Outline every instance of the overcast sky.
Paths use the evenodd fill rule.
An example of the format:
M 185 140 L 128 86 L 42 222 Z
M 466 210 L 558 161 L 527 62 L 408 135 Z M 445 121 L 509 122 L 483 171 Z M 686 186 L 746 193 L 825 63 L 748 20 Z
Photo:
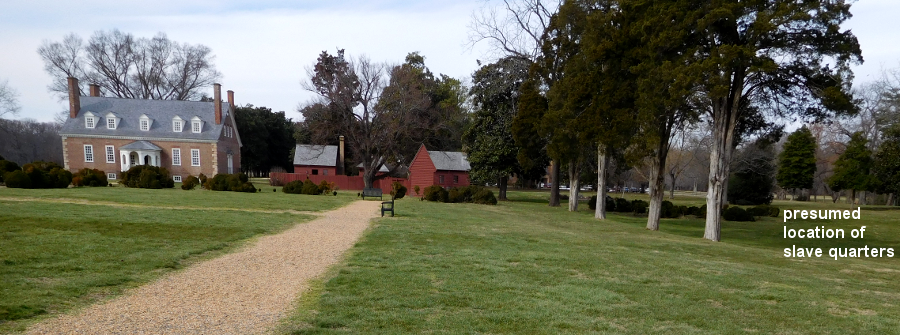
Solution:
M 353 1 L 222 0 L 176 1 L 171 0 L 137 1 L 90 0 L 64 2 L 40 0 L 24 1 L 0 0 L 0 81 L 5 80 L 18 92 L 22 111 L 18 117 L 51 122 L 54 115 L 68 107 L 47 91 L 50 80 L 36 51 L 43 40 L 60 41 L 66 34 L 76 33 L 86 40 L 97 30 L 117 29 L 141 37 L 151 37 L 159 32 L 166 33 L 172 41 L 206 45 L 214 51 L 216 68 L 222 73 L 223 90 L 235 90 L 236 103 L 270 107 L 275 111 L 286 111 L 289 118 L 300 119 L 297 106 L 312 97 L 299 86 L 306 75 L 305 70 L 324 49 L 332 53 L 337 47 L 344 48 L 349 55 L 367 54 L 372 60 L 400 63 L 408 52 L 417 51 L 426 57 L 426 65 L 434 72 L 466 80 L 477 68 L 476 59 L 488 60 L 486 43 L 466 48 L 468 26 L 472 13 L 485 5 L 482 0 L 394 1 L 387 0 Z M 857 83 L 877 79 L 883 69 L 900 68 L 900 0 L 862 0 L 853 4 L 851 11 L 854 16 L 845 26 L 858 36 L 866 63 L 854 68 Z

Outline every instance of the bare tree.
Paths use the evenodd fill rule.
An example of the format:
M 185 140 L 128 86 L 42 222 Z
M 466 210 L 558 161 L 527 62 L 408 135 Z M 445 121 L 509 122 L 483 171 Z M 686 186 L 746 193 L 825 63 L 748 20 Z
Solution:
M 62 164 L 62 144 L 59 134 L 60 124 L 38 122 L 34 120 L 14 120 L 0 119 L 0 155 L 6 159 L 17 163 L 21 165 L 35 161 L 47 161 Z
M 19 114 L 20 108 L 18 101 L 18 94 L 13 88 L 8 85 L 8 81 L 4 80 L 5 81 L 0 81 L 0 117 L 5 117 L 3 116 L 9 115 L 14 116 Z
M 215 68 L 211 49 L 202 45 L 183 44 L 169 40 L 165 34 L 160 33 L 152 38 L 136 38 L 130 34 L 113 30 L 95 32 L 86 44 L 79 36 L 72 34 L 65 36 L 61 42 L 44 41 L 37 51 L 45 63 L 45 70 L 54 79 L 48 89 L 58 94 L 62 100 L 67 96 L 67 77 L 83 78 L 82 83 L 90 83 L 99 85 L 105 94 L 122 98 L 180 100 L 195 100 L 201 97 L 201 89 L 210 85 L 222 76 Z

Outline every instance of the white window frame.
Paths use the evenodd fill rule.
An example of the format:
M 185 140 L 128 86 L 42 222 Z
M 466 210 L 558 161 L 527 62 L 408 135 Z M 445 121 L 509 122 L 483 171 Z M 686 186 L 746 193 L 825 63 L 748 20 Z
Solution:
M 202 122 L 200 121 L 192 121 L 192 132 L 195 133 L 201 133 L 202 131 Z
M 174 122 L 173 120 L 173 131 L 176 132 L 182 132 L 183 130 L 183 121 L 179 120 L 175 120 Z
M 180 166 L 181 164 L 181 153 L 180 148 L 173 148 L 172 151 L 172 165 L 175 166 Z
M 201 166 L 200 155 L 200 150 L 198 149 L 191 149 L 191 165 L 194 166 Z
M 107 179 L 110 180 L 116 180 L 117 178 L 117 177 L 116 173 L 107 173 Z
M 93 116 L 86 116 L 85 119 L 85 127 L 90 129 L 94 129 L 96 124 L 95 125 L 95 120 Z
M 150 124 L 148 119 L 141 119 L 140 122 L 140 130 L 143 131 L 149 131 Z
M 85 162 L 88 163 L 93 163 L 94 161 L 93 149 L 92 145 L 84 145 L 84 150 Z
M 116 129 L 116 123 L 117 123 L 115 118 L 107 118 L 107 129 Z
M 116 163 L 115 159 L 116 157 L 115 151 L 113 145 L 107 145 L 105 146 L 106 158 L 106 162 L 109 163 Z
M 182 177 L 179 175 L 175 175 L 177 176 L 173 176 L 173 181 L 176 182 L 182 182 Z

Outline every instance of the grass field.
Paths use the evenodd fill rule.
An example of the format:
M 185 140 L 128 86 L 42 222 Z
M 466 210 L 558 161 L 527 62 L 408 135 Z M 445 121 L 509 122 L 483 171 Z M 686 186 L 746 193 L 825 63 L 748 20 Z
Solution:
M 598 222 L 588 210 L 574 213 L 546 206 L 546 192 L 510 192 L 511 201 L 494 206 L 432 203 L 403 199 L 396 206 L 400 217 L 382 220 L 353 250 L 344 265 L 318 283 L 302 299 L 292 319 L 286 321 L 282 332 L 293 334 L 419 333 L 640 334 L 719 334 L 742 333 L 777 334 L 846 334 L 857 333 L 890 334 L 900 332 L 900 265 L 895 258 L 784 258 L 783 249 L 795 245 L 807 247 L 892 247 L 900 251 L 900 212 L 878 208 L 863 209 L 862 220 L 802 221 L 783 223 L 781 218 L 766 218 L 756 222 L 724 222 L 721 243 L 701 239 L 704 223 L 701 219 L 663 219 L 658 233 L 645 230 L 646 218 L 613 213 L 608 221 Z M 867 225 L 865 239 L 787 240 L 781 237 L 784 224 L 792 228 L 812 228 L 818 225 L 849 230 Z M 850 207 L 845 204 L 775 202 L 784 209 Z M 702 204 L 703 198 L 680 198 L 678 204 Z
M 355 194 L 345 192 L 336 197 L 291 195 L 273 192 L 256 194 L 202 191 L 184 191 L 179 189 L 147 190 L 111 187 L 107 188 L 77 188 L 45 190 L 0 189 L 0 313 L 0 333 L 22 330 L 28 324 L 47 316 L 76 309 L 115 295 L 196 261 L 230 251 L 255 236 L 279 232 L 295 224 L 313 218 L 293 211 L 321 211 L 335 208 L 354 200 Z
M 608 221 L 596 221 L 586 205 L 578 213 L 546 206 L 547 192 L 510 192 L 511 201 L 494 206 L 432 203 L 408 198 L 397 201 L 397 217 L 380 219 L 340 265 L 310 285 L 292 316 L 284 321 L 279 330 L 286 334 L 428 333 L 631 334 L 721 334 L 725 333 L 800 334 L 898 333 L 900 326 L 900 266 L 895 258 L 784 258 L 782 249 L 794 246 L 825 248 L 870 246 L 900 248 L 900 212 L 886 207 L 863 207 L 862 220 L 799 220 L 783 223 L 781 218 L 765 218 L 756 222 L 723 222 L 722 243 L 702 240 L 704 221 L 696 218 L 664 219 L 658 232 L 645 231 L 646 217 L 612 213 Z M 338 207 L 356 199 L 356 191 L 340 191 L 337 197 L 287 195 L 258 183 L 266 192 L 255 194 L 223 192 L 111 188 L 48 190 L 19 190 L 0 188 L 0 319 L 0 333 L 15 332 L 40 319 L 73 310 L 104 299 L 202 259 L 228 252 L 256 236 L 278 232 L 310 217 L 294 211 L 319 211 Z M 784 225 L 797 229 L 819 226 L 849 230 L 867 225 L 865 239 L 792 240 L 781 237 Z M 783 209 L 851 208 L 847 204 L 776 202 Z M 675 204 L 700 205 L 704 198 L 679 196 Z M 626 194 L 629 199 L 647 196 Z

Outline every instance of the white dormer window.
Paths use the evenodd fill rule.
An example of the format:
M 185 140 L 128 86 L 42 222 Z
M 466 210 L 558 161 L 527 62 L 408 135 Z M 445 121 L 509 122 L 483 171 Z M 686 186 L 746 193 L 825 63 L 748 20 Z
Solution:
M 191 119 L 192 123 L 192 132 L 195 133 L 201 133 L 203 125 L 203 124 L 202 120 L 198 117 L 195 116 L 195 117 Z
M 119 119 L 116 115 L 112 113 L 108 113 L 106 116 L 107 124 L 107 129 L 117 129 L 117 127 Z
M 142 114 L 139 119 L 139 124 L 141 132 L 142 131 L 149 131 L 150 127 L 151 127 L 152 121 L 146 114 Z
M 179 117 L 180 116 L 175 116 L 173 119 L 173 132 L 182 132 L 183 130 L 184 124 L 184 120 Z
M 86 113 L 85 114 L 85 127 L 91 129 L 95 128 L 96 122 L 96 117 L 93 113 L 89 112 L 88 112 Z

